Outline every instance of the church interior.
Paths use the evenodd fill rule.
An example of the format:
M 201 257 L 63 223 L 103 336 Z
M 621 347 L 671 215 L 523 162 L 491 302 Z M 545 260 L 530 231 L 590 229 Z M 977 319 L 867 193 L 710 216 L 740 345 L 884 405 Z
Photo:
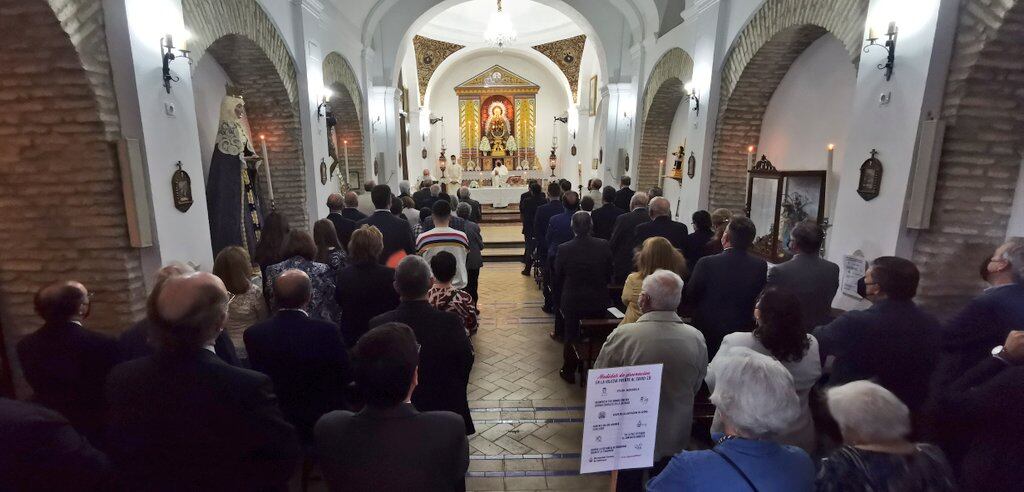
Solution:
M 840 267 L 838 290 L 829 306 L 837 314 L 870 308 L 856 284 L 877 257 L 911 260 L 920 273 L 915 303 L 945 324 L 989 286 L 975 265 L 1024 231 L 1024 0 L 0 0 L 0 329 L 0 396 L 32 402 L 34 390 L 17 346 L 41 326 L 37 293 L 54 282 L 78 281 L 89 290 L 87 329 L 115 338 L 144 318 L 159 268 L 174 263 L 210 273 L 222 248 L 240 245 L 256 263 L 261 238 L 272 230 L 271 214 L 312 235 L 318 220 L 335 211 L 331 199 L 353 192 L 373 215 L 372 185 L 387 185 L 395 198 L 438 183 L 453 200 L 463 187 L 480 208 L 479 330 L 472 338 L 475 359 L 465 392 L 476 433 L 468 436 L 467 490 L 609 490 L 618 474 L 580 474 L 587 388 L 562 381 L 563 345 L 552 340 L 563 317 L 549 312 L 544 265 L 522 264 L 532 247 L 522 206 L 532 184 L 570 183 L 559 192 L 593 197 L 601 208 L 601 187 L 626 188 L 668 201 L 670 220 L 695 228 L 692 213 L 722 209 L 750 219 L 757 231 L 750 251 L 773 268 L 797 254 L 789 248 L 797 225 L 812 220 L 824 233 L 817 255 Z M 288 480 L 290 490 L 328 490 L 323 475 L 305 468 Z M 609 320 L 590 320 L 596 334 Z

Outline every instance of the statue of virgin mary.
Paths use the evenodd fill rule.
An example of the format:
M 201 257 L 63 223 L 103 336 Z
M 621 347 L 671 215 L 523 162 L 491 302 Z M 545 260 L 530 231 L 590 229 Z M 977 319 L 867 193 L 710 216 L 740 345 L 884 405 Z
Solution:
M 260 237 L 263 211 L 256 163 L 260 160 L 253 147 L 244 107 L 244 102 L 240 95 L 230 89 L 221 104 L 220 119 L 206 187 L 212 246 L 214 257 L 226 246 L 244 246 L 252 256 Z

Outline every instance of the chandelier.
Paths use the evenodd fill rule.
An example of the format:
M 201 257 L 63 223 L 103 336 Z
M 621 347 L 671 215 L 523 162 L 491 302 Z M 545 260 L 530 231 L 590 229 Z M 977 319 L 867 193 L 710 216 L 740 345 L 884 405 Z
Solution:
M 491 14 L 484 36 L 486 42 L 500 49 L 516 41 L 517 37 L 517 33 L 513 27 L 510 19 L 506 13 L 502 10 L 502 4 L 501 0 L 497 0 L 497 10 Z

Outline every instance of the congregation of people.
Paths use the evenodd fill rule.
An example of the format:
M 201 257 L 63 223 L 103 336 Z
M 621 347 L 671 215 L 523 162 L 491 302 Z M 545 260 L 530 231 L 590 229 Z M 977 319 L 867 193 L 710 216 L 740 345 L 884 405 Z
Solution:
M 315 466 L 331 490 L 464 490 L 473 424 L 467 394 L 480 315 L 478 286 L 482 260 L 481 207 L 468 188 L 449 190 L 425 174 L 414 193 L 404 181 L 395 196 L 389 186 L 366 182 L 363 193 L 332 194 L 326 201 L 330 214 L 314 223 L 311 234 L 270 212 L 251 256 L 245 247 L 230 246 L 217 253 L 211 274 L 175 262 L 155 272 L 144 318 L 114 339 L 87 329 L 91 305 L 88 287 L 72 280 L 47 285 L 35 295 L 35 309 L 44 324 L 17 344 L 17 353 L 34 401 L 0 400 L 0 490 L 285 490 L 295 478 L 306 484 Z M 1024 448 L 1024 428 L 1018 416 L 1024 388 L 1024 239 L 1010 239 L 989 254 L 979 273 L 990 287 L 945 323 L 915 304 L 920 272 L 911 260 L 889 256 L 872 259 L 857 289 L 871 307 L 839 314 L 831 308 L 839 287 L 840 267 L 820 257 L 825 233 L 814 221 L 795 224 L 789 241 L 790 261 L 771 266 L 753 252 L 759 233 L 750 218 L 724 210 L 693 212 L 690 227 L 673 219 L 672 206 L 659 189 L 635 191 L 625 176 L 617 189 L 594 180 L 578 193 L 569 181 L 531 182 L 518 203 L 525 245 L 523 275 L 536 275 L 564 357 L 559 376 L 572 385 L 584 366 L 576 348 L 588 335 L 583 320 L 609 318 L 609 307 L 621 308 L 625 316 L 604 342 L 593 368 L 663 364 L 653 468 L 617 471 L 616 490 L 892 491 L 1017 490 L 1024 481 L 1024 470 L 1014 459 Z M 698 410 L 706 405 L 714 410 L 705 423 Z

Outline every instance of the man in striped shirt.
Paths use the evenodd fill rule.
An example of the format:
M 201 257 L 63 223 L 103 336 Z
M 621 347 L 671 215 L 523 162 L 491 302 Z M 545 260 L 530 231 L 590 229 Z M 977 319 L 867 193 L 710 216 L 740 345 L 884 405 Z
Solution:
M 469 249 L 469 242 L 465 233 L 449 227 L 452 212 L 450 203 L 445 200 L 439 200 L 432 205 L 432 212 L 433 228 L 420 234 L 416 241 L 416 248 L 419 254 L 429 263 L 433 256 L 442 251 L 446 251 L 455 256 L 457 265 L 456 274 L 451 284 L 458 289 L 463 289 L 467 284 L 466 260 Z

